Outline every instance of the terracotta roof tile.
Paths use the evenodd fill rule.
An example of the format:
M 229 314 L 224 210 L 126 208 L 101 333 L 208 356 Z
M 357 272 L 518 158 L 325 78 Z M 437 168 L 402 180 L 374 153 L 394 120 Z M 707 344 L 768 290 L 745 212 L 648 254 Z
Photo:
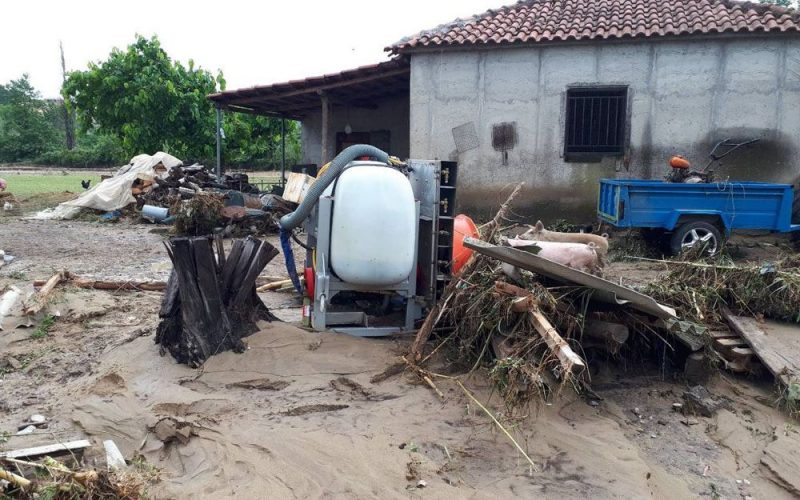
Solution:
M 385 50 L 397 53 L 413 48 L 439 46 L 488 45 L 622 38 L 633 37 L 637 38 L 682 35 L 748 32 L 800 32 L 800 16 L 796 11 L 773 5 L 729 0 L 523 0 L 516 4 L 491 10 L 468 19 L 459 19 L 401 40 Z

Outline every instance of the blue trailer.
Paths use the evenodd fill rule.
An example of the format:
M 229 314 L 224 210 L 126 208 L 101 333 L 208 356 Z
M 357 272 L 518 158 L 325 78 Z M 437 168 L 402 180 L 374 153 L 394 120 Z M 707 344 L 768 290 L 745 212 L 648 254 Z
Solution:
M 700 243 L 706 245 L 709 252 L 714 253 L 720 248 L 724 238 L 737 229 L 763 230 L 777 232 L 791 232 L 800 230 L 800 224 L 792 224 L 794 192 L 791 185 L 754 182 L 740 182 L 682 183 L 651 180 L 615 179 L 601 179 L 598 201 L 598 215 L 601 221 L 620 228 L 640 228 L 671 232 L 670 248 L 673 253 L 677 254 Z

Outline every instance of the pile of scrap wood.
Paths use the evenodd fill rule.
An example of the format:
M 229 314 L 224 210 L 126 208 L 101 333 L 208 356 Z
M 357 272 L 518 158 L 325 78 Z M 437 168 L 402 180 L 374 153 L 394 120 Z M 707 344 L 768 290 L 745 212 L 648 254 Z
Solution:
M 174 166 L 162 175 L 155 178 L 151 186 L 141 193 L 138 203 L 139 208 L 145 204 L 158 205 L 164 205 L 174 198 L 189 199 L 198 193 L 207 192 L 233 192 L 231 196 L 238 196 L 246 206 L 253 208 L 261 208 L 262 204 L 258 198 L 259 190 L 255 185 L 250 184 L 248 175 L 241 173 L 231 175 L 223 174 L 219 177 L 212 171 L 201 164 L 195 164 L 185 167 L 180 165 Z
M 187 238 L 171 238 L 166 246 L 174 267 L 165 291 L 159 315 L 161 319 L 156 332 L 155 342 L 160 345 L 162 355 L 168 351 L 179 362 L 195 367 L 202 365 L 211 355 L 230 350 L 243 352 L 245 346 L 242 339 L 258 330 L 257 321 L 262 320 L 271 321 L 275 319 L 257 295 L 256 280 L 263 269 L 279 252 L 269 243 L 251 237 L 235 241 L 227 258 L 220 238 L 199 237 Z
M 84 209 L 107 212 L 110 220 L 116 220 L 124 210 L 134 211 L 150 222 L 171 223 L 182 218 L 184 230 L 178 232 L 187 235 L 208 234 L 219 227 L 227 236 L 239 236 L 277 232 L 277 219 L 295 209 L 296 205 L 274 194 L 259 192 L 259 188 L 250 183 L 247 175 L 242 173 L 216 175 L 211 169 L 199 164 L 184 166 L 182 161 L 166 153 L 159 152 L 153 155 L 138 155 L 114 174 L 106 178 L 74 199 L 63 203 L 57 207 L 39 212 L 33 217 L 40 219 L 71 219 Z
M 210 234 L 216 229 L 221 229 L 226 236 L 240 237 L 248 235 L 266 234 L 278 232 L 278 218 L 294 210 L 295 205 L 274 194 L 260 193 L 258 188 L 250 183 L 247 175 L 243 173 L 217 175 L 203 165 L 195 164 L 187 167 L 178 165 L 171 168 L 162 176 L 158 176 L 137 199 L 137 208 L 142 209 L 142 216 L 154 222 L 175 223 L 177 233 L 183 235 L 201 235 Z M 147 214 L 155 207 L 168 209 L 158 218 L 153 218 Z
M 261 208 L 250 208 L 241 204 L 241 197 L 232 195 L 232 192 L 200 192 L 186 200 L 174 198 L 169 208 L 171 216 L 161 222 L 174 222 L 175 232 L 180 235 L 205 235 L 220 231 L 225 237 L 243 237 L 249 235 L 271 234 L 278 232 L 280 218 L 295 209 L 296 205 L 284 200 L 279 196 L 271 194 L 262 196 L 257 202 Z
M 424 351 L 430 337 L 434 337 L 435 352 L 443 352 L 451 362 L 468 367 L 488 365 L 490 375 L 510 408 L 522 406 L 533 400 L 546 399 L 566 385 L 581 391 L 590 389 L 586 353 L 592 350 L 602 351 L 606 356 L 621 356 L 662 345 L 676 319 L 674 311 L 649 297 L 586 272 L 588 266 L 571 262 L 559 263 L 557 258 L 548 259 L 538 254 L 536 242 L 529 242 L 521 249 L 505 244 L 508 240 L 499 237 L 498 230 L 518 189 L 512 194 L 493 220 L 482 227 L 480 240 L 465 238 L 464 245 L 476 251 L 471 259 L 445 289 L 439 302 L 430 313 L 421 327 L 406 359 L 417 368 L 432 356 Z M 543 233 L 548 237 L 555 237 L 555 233 Z

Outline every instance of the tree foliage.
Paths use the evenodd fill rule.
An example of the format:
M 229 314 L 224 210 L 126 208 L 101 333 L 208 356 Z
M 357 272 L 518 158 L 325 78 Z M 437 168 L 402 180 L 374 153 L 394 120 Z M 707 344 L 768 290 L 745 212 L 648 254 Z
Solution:
M 179 62 L 172 62 L 156 38 L 148 39 L 137 35 L 137 40 L 124 51 L 114 49 L 106 61 L 90 64 L 88 70 L 70 73 L 64 87 L 65 94 L 70 98 L 78 112 L 84 130 L 96 126 L 99 132 L 114 135 L 121 139 L 124 150 L 131 156 L 144 152 L 152 153 L 159 150 L 166 150 L 178 157 L 208 158 L 212 156 L 213 140 L 213 109 L 206 96 L 217 89 L 217 80 L 207 70 L 195 69 L 191 60 L 187 68 Z
M 0 85 L 0 159 L 7 161 L 19 161 L 33 159 L 54 146 L 58 142 L 57 130 L 54 126 L 54 116 L 58 111 L 53 104 L 43 100 L 30 83 L 27 74 L 18 79 L 10 81 L 7 85 Z
M 196 67 L 191 59 L 187 65 L 171 60 L 155 36 L 149 39 L 137 35 L 135 42 L 124 51 L 114 49 L 106 61 L 90 64 L 88 70 L 69 73 L 63 91 L 77 111 L 84 130 L 95 127 L 99 133 L 112 135 L 120 139 L 124 151 L 130 156 L 162 150 L 186 160 L 211 162 L 215 157 L 215 110 L 207 95 L 224 88 L 225 82 L 221 72 L 216 75 Z M 273 118 L 226 114 L 223 128 L 226 139 L 224 150 L 226 163 L 240 164 L 267 163 L 279 159 L 280 135 L 280 120 Z M 298 156 L 298 125 L 287 121 L 287 155 L 291 161 Z
M 772 4 L 785 7 L 794 7 L 794 1 L 792 0 L 758 0 L 763 4 Z
M 213 164 L 216 150 L 215 109 L 206 95 L 225 88 L 225 80 L 220 72 L 215 76 L 190 62 L 186 65 L 171 60 L 155 37 L 148 39 L 139 36 L 125 51 L 114 50 L 105 61 L 90 64 L 86 70 L 68 73 L 62 91 L 65 100 L 43 100 L 25 75 L 0 87 L 0 162 L 29 162 L 70 166 L 121 165 L 137 154 L 166 151 L 186 161 L 197 161 Z M 281 119 L 226 113 L 224 119 L 223 164 L 239 166 L 277 166 L 281 158 Z M 300 155 L 298 122 L 286 120 L 286 164 L 296 162 Z M 69 150 L 66 139 L 67 122 L 72 116 L 72 109 L 77 112 L 81 126 L 75 138 L 75 148 Z

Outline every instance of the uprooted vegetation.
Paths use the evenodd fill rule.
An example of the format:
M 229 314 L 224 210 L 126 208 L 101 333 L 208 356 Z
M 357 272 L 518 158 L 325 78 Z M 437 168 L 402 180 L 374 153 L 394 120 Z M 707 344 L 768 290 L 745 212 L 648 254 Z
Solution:
M 423 378 L 438 375 L 419 368 L 437 352 L 443 352 L 452 368 L 473 371 L 482 365 L 487 367 L 489 376 L 502 397 L 509 413 L 541 401 L 550 401 L 568 386 L 580 393 L 592 394 L 587 366 L 587 351 L 602 351 L 608 356 L 641 360 L 654 352 L 664 360 L 666 349 L 652 349 L 668 342 L 655 331 L 665 326 L 641 310 L 620 307 L 621 302 L 609 301 L 608 293 L 585 286 L 569 285 L 497 260 L 477 252 L 446 289 L 437 305 L 430 313 L 411 348 L 411 359 L 419 364 L 412 366 Z M 493 220 L 482 227 L 482 240 L 492 248 L 499 248 L 500 239 L 496 229 L 508 210 L 515 190 Z M 422 358 L 422 346 L 433 331 L 433 325 L 438 325 L 435 333 L 436 345 L 432 353 Z
M 8 483 L 6 488 L 0 492 L 4 498 L 68 500 L 78 499 L 85 500 L 113 499 L 128 500 L 137 500 L 147 497 L 147 485 L 159 480 L 159 472 L 142 460 L 134 461 L 130 469 L 123 471 L 110 471 L 68 467 L 65 462 L 48 457 L 38 462 L 34 462 L 5 458 L 1 460 L 4 464 L 0 467 L 0 478 Z
M 723 323 L 721 315 L 722 308 L 727 307 L 736 313 L 798 323 L 800 319 L 800 260 L 794 255 L 770 263 L 737 265 L 729 261 L 714 260 L 706 261 L 663 261 L 670 270 L 666 275 L 648 285 L 646 292 L 655 298 L 675 306 L 683 318 L 700 323 L 713 325 Z

